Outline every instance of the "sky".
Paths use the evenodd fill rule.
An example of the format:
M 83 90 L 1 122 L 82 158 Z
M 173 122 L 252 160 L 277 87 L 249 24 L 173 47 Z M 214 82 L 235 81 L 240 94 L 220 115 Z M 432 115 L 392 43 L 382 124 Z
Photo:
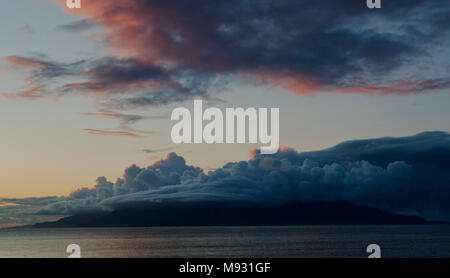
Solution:
M 170 120 L 171 111 L 180 105 L 192 109 L 194 99 L 203 99 L 208 107 L 280 107 L 280 145 L 302 152 L 326 149 L 344 141 L 385 137 L 407 137 L 427 131 L 450 132 L 450 75 L 449 5 L 445 1 L 384 1 L 382 9 L 368 9 L 363 0 L 333 1 L 222 1 L 186 1 L 182 0 L 156 1 L 121 0 L 109 1 L 82 0 L 82 8 L 69 10 L 63 0 L 17 0 L 3 2 L 0 12 L 0 125 L 3 130 L 0 140 L 0 198 L 66 196 L 84 187 L 94 186 L 99 175 L 115 182 L 131 164 L 146 167 L 165 160 L 167 153 L 174 152 L 190 164 L 208 171 L 218 169 L 230 162 L 248 161 L 251 153 L 259 144 L 199 145 L 171 143 L 170 132 L 173 124 Z

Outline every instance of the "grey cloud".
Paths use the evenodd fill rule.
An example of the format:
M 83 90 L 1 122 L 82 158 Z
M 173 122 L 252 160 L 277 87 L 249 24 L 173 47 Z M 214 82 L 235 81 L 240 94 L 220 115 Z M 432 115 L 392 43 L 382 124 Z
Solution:
M 73 193 L 65 199 L 46 205 L 39 210 L 38 214 L 59 214 L 63 212 L 69 214 L 89 210 L 114 210 L 124 208 L 147 208 L 156 205 L 194 205 L 200 202 L 283 204 L 296 202 L 327 201 L 346 201 L 370 206 L 394 212 L 418 215 L 431 219 L 450 220 L 450 163 L 450 134 L 443 132 L 428 132 L 409 137 L 360 140 L 344 142 L 333 148 L 317 152 L 299 153 L 292 149 L 284 149 L 275 155 L 265 156 L 254 151 L 249 161 L 231 162 L 216 170 L 206 173 L 202 169 L 187 165 L 183 157 L 170 153 L 167 157 L 146 168 L 133 165 L 125 170 L 124 176 L 113 183 L 99 177 L 93 189 L 83 188 Z
M 141 151 L 147 154 L 158 153 L 169 151 L 174 148 L 164 148 L 162 149 L 144 149 Z
M 57 26 L 56 29 L 59 30 L 63 31 L 76 32 L 85 31 L 89 29 L 93 28 L 97 25 L 95 23 L 89 20 L 83 19 L 85 20 L 79 20 L 66 24 Z
M 449 88 L 450 84 L 446 71 L 433 64 L 433 71 L 415 70 L 423 65 L 429 66 L 431 60 L 448 60 L 438 50 L 448 44 L 448 15 L 450 11 L 445 0 L 420 1 L 389 0 L 382 4 L 384 8 L 376 11 L 366 8 L 365 1 L 357 0 L 340 1 L 330 0 L 319 1 L 307 0 L 259 1 L 243 0 L 194 2 L 185 0 L 147 1 L 130 0 L 120 1 L 110 0 L 107 6 L 93 3 L 89 14 L 84 19 L 57 28 L 67 30 L 84 30 L 94 23 L 104 27 L 106 43 L 120 51 L 133 53 L 128 58 L 108 57 L 98 57 L 73 63 L 60 63 L 44 61 L 45 66 L 34 69 L 30 76 L 35 82 L 33 92 L 21 94 L 25 98 L 36 100 L 39 94 L 60 96 L 71 94 L 95 95 L 97 100 L 107 107 L 126 109 L 163 105 L 179 102 L 196 97 L 209 97 L 218 77 L 228 80 L 233 76 L 244 77 L 247 81 L 280 87 L 301 94 L 332 92 L 399 94 L 430 92 Z M 80 78 L 80 82 L 67 83 L 55 88 L 51 86 L 59 77 Z M 124 12 L 136 20 L 118 22 Z M 10 93 L 5 97 L 14 98 Z

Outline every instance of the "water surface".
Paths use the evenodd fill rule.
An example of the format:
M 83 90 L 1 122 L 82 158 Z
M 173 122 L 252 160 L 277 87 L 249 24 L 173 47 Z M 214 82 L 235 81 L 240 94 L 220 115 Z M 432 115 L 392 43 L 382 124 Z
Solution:
M 367 257 L 366 246 L 375 243 L 381 246 L 382 257 L 450 257 L 450 225 L 409 225 L 405 226 L 303 226 L 281 227 L 196 227 L 144 228 L 85 228 L 63 229 L 30 229 L 0 230 L 0 257 L 67 257 L 66 247 L 73 243 L 80 245 L 82 257 L 180 257 L 184 258 L 203 257 L 292 257 L 296 258 L 329 257 Z

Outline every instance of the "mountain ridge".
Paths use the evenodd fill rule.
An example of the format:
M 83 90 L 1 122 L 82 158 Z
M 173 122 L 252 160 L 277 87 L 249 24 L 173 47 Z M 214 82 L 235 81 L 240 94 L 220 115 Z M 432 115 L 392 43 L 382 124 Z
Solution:
M 345 202 L 299 203 L 295 204 L 264 206 L 259 205 L 249 206 L 230 206 L 225 204 L 216 206 L 198 205 L 194 207 L 158 207 L 146 210 L 126 209 L 105 213 L 88 213 L 69 216 L 53 222 L 37 223 L 31 227 L 38 228 L 60 228 L 93 227 L 145 227 L 168 226 L 257 226 L 320 225 L 385 225 L 408 224 L 437 224 L 443 222 L 428 221 L 420 217 L 393 213 L 366 206 Z

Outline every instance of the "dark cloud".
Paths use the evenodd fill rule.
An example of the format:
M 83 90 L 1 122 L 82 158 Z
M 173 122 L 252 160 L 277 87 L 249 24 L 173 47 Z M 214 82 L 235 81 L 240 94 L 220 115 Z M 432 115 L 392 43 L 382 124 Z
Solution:
M 96 26 L 97 25 L 93 22 L 89 20 L 78 20 L 68 24 L 60 25 L 55 28 L 58 30 L 73 32 L 76 32 L 85 31 L 90 29 Z
M 345 201 L 374 207 L 388 211 L 422 216 L 429 219 L 450 220 L 450 152 L 450 134 L 443 132 L 428 132 L 408 137 L 370 139 L 344 142 L 332 148 L 320 151 L 300 153 L 286 147 L 276 154 L 268 156 L 261 155 L 258 150 L 253 150 L 251 160 L 229 163 L 206 174 L 202 169 L 187 165 L 184 158 L 173 153 L 168 154 L 166 158 L 144 168 L 133 165 L 126 169 L 122 177 L 112 183 L 103 177 L 98 178 L 93 188 L 82 188 L 65 197 L 59 197 L 28 199 L 10 199 L 2 201 L 31 206 L 27 210 L 27 214 L 40 215 L 67 215 L 90 211 L 111 210 L 126 208 L 150 208 L 154 206 L 194 206 L 200 203 L 257 204 L 261 205 L 312 202 Z
M 190 74 L 185 72 L 167 69 L 166 67 L 144 62 L 136 59 L 105 57 L 94 60 L 82 60 L 72 63 L 59 63 L 39 58 L 34 58 L 14 56 L 8 56 L 3 59 L 13 67 L 31 70 L 26 83 L 30 88 L 18 94 L 0 93 L 4 98 L 21 100 L 20 99 L 34 100 L 46 98 L 56 99 L 65 95 L 74 93 L 92 97 L 107 109 L 131 109 L 146 106 L 157 106 L 174 102 L 179 102 L 196 97 L 201 97 L 207 93 L 201 89 L 203 82 L 188 79 Z M 55 79 L 61 77 L 82 78 L 82 82 L 71 82 L 60 85 Z
M 385 167 L 389 163 L 395 160 L 404 161 L 412 165 L 423 163 L 429 166 L 440 167 L 450 170 L 450 161 L 447 160 L 450 153 L 450 137 L 448 133 L 444 132 L 425 132 L 414 136 L 395 138 L 388 137 L 377 139 L 360 140 L 343 142 L 332 148 L 325 150 L 313 152 L 306 152 L 301 154 L 301 158 L 309 158 L 324 163 L 331 161 L 340 162 L 363 160 Z
M 151 60 L 157 63 L 169 63 L 198 72 L 217 73 L 250 73 L 271 83 L 280 84 L 299 93 L 309 93 L 322 90 L 338 90 L 345 89 L 351 92 L 378 92 L 372 80 L 376 77 L 386 78 L 386 83 L 392 87 L 404 79 L 392 80 L 388 74 L 412 63 L 420 56 L 433 55 L 430 41 L 444 41 L 447 28 L 438 24 L 450 10 L 443 0 L 405 2 L 398 0 L 390 1 L 380 10 L 375 11 L 367 8 L 365 2 L 358 0 L 336 1 L 289 0 L 279 1 L 205 1 L 195 2 L 183 0 L 155 1 L 145 1 L 127 0 L 127 10 L 122 1 L 94 4 L 85 16 L 106 28 L 106 42 L 121 51 L 128 51 L 144 60 Z M 300 88 L 298 83 L 310 83 Z M 134 20 L 126 25 L 126 18 Z M 381 93 L 390 93 L 386 89 Z
M 60 95 L 75 93 L 92 96 L 104 106 L 120 109 L 130 109 L 148 106 L 163 105 L 186 100 L 195 97 L 207 97 L 217 78 L 227 79 L 235 74 L 251 82 L 279 87 L 300 94 L 311 94 L 320 92 L 355 93 L 403 94 L 435 91 L 449 88 L 450 84 L 446 70 L 433 63 L 433 60 L 449 60 L 438 50 L 448 44 L 448 16 L 450 9 L 445 0 L 411 1 L 390 0 L 383 4 L 383 9 L 367 9 L 365 1 L 357 0 L 334 1 L 293 0 L 271 1 L 233 0 L 201 1 L 174 0 L 158 1 L 122 0 L 118 1 L 97 1 L 90 3 L 90 8 L 73 11 L 81 20 L 58 28 L 68 30 L 80 30 L 95 24 L 101 26 L 105 33 L 104 43 L 115 50 L 117 57 L 99 57 L 70 64 L 31 60 L 28 66 L 33 68 L 31 79 L 35 81 L 31 88 L 39 88 L 39 92 L 31 95 Z M 56 88 L 49 88 L 55 79 L 63 76 L 82 79 L 77 82 L 67 82 Z M 16 95 L 6 94 L 2 96 L 33 99 L 26 93 Z M 419 66 L 428 66 L 429 70 L 418 70 Z

